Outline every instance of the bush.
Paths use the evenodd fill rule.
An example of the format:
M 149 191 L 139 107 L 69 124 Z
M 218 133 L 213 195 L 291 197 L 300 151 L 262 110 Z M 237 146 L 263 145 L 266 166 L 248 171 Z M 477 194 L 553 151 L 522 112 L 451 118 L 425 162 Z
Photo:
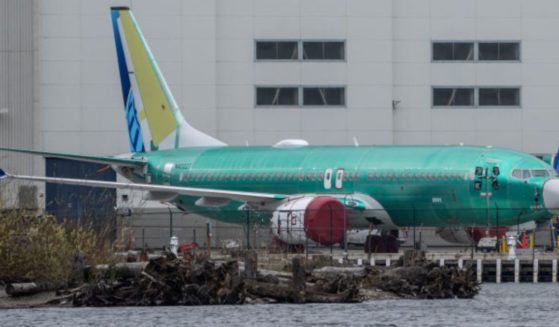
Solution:
M 72 276 L 75 261 L 77 256 L 82 256 L 88 264 L 93 265 L 100 263 L 107 263 L 112 252 L 111 245 L 102 234 L 96 231 L 91 224 L 77 225 L 66 222 L 60 224 L 54 216 L 47 215 L 43 216 L 22 213 L 18 210 L 5 210 L 0 213 L 0 279 L 6 282 L 23 281 L 33 281 L 50 284 L 57 287 L 66 285 Z

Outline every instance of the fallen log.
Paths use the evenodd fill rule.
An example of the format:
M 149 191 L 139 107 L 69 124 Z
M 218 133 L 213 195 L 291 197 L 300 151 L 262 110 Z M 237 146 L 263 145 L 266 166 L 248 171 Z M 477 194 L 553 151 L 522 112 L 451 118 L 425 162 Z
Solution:
M 245 283 L 247 292 L 249 297 L 266 298 L 273 299 L 278 302 L 283 303 L 293 303 L 293 293 L 292 289 L 290 285 L 261 282 L 248 281 Z
M 20 296 L 31 295 L 39 293 L 48 290 L 48 286 L 45 284 L 38 284 L 34 282 L 28 283 L 8 283 L 5 288 L 5 292 L 9 295 L 15 297 Z
M 362 278 L 366 276 L 367 272 L 364 267 L 340 267 L 326 266 L 321 268 L 313 270 L 311 274 L 314 278 L 321 279 L 332 279 L 338 276 L 343 275 L 349 278 Z
M 311 292 L 307 292 L 305 293 L 307 303 L 356 303 L 361 302 L 362 299 L 359 295 L 359 289 L 348 289 L 340 293 L 333 294 L 329 293 Z
M 139 276 L 144 270 L 148 264 L 148 262 L 127 262 L 125 263 L 118 263 L 114 265 L 103 264 L 95 266 L 96 271 L 102 274 L 114 274 L 115 277 L 120 278 L 131 278 Z
M 384 291 L 391 292 L 405 298 L 435 299 L 456 298 L 471 298 L 479 292 L 479 284 L 475 277 L 473 269 L 469 267 L 464 270 L 460 270 L 454 267 L 440 267 L 433 263 L 427 263 L 421 266 L 401 267 L 389 269 L 371 274 L 367 280 L 367 287 L 375 287 Z

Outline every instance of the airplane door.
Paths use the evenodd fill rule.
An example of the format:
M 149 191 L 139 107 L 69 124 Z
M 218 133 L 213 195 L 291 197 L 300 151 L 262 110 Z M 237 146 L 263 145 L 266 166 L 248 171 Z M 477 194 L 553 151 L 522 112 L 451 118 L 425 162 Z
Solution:
M 324 189 L 328 190 L 331 189 L 332 183 L 332 176 L 333 170 L 330 168 L 329 168 L 325 170 L 324 177 L 323 186 L 324 184 Z
M 495 193 L 499 194 L 503 186 L 499 177 L 500 175 L 500 169 L 498 165 L 494 163 L 487 163 L 487 164 L 475 167 L 474 189 L 480 193 L 484 198 L 485 196 L 492 197 Z
M 166 163 L 164 166 L 162 176 L 162 184 L 165 185 L 169 185 L 170 183 L 171 175 L 172 171 L 175 166 L 174 163 Z
M 506 197 L 506 185 L 503 178 L 500 178 L 500 169 L 497 163 L 487 162 L 488 163 L 483 163 L 475 168 L 473 186 L 474 190 L 479 193 L 480 197 L 484 199 L 486 211 L 487 226 L 489 223 L 489 219 L 497 219 L 498 214 L 496 210 L 497 202 L 501 198 Z
M 336 189 L 342 189 L 343 187 L 344 168 L 338 168 L 336 172 L 336 174 L 335 185 Z

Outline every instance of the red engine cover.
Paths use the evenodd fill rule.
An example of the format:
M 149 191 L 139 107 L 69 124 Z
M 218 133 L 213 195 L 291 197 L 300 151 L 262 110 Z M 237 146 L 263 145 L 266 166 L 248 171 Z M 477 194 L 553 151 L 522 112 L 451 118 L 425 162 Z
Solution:
M 326 196 L 319 196 L 312 200 L 307 207 L 305 211 L 304 222 L 304 227 L 307 235 L 310 239 L 323 245 L 331 245 L 343 241 L 345 236 L 348 223 L 344 206 L 337 199 Z

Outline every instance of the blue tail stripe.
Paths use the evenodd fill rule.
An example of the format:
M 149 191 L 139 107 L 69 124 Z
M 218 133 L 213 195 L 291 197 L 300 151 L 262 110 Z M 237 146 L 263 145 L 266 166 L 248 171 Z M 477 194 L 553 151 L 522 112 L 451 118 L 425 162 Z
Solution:
M 122 92 L 125 109 L 126 120 L 129 134 L 130 148 L 132 152 L 145 152 L 145 149 L 142 136 L 141 129 L 137 115 L 129 74 L 129 68 L 127 67 L 125 55 L 123 46 L 122 39 L 118 25 L 118 20 L 120 16 L 120 12 L 117 10 L 112 10 L 111 15 L 117 55 Z
M 130 89 L 126 106 L 126 113 L 128 124 L 129 137 L 130 143 L 130 147 L 132 152 L 145 152 L 145 149 L 142 136 L 141 129 L 137 116 L 137 112 L 133 95 L 133 93 Z
M 120 16 L 120 12 L 116 10 L 112 10 L 112 22 L 116 48 L 121 83 L 123 100 L 123 101 L 126 106 L 127 99 L 131 86 L 129 75 L 129 71 L 127 66 L 119 28 L 118 27 L 118 19 Z

